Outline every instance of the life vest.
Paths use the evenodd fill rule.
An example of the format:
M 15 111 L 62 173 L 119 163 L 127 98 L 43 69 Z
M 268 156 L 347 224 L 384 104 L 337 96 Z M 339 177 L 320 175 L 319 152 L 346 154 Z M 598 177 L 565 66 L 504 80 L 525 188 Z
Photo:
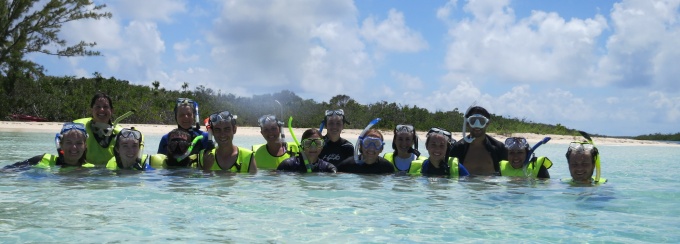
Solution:
M 237 147 L 238 149 L 237 157 L 236 161 L 230 169 L 225 169 L 231 172 L 242 172 L 246 173 L 249 172 L 249 168 L 251 160 L 253 153 L 252 151 L 241 147 Z M 219 165 L 217 161 L 216 154 L 216 147 L 209 152 L 208 157 L 212 156 L 214 158 L 214 162 L 210 170 L 217 171 L 221 170 L 225 170 Z M 203 166 L 204 158 L 204 154 L 205 150 L 201 150 L 198 156 L 198 163 L 200 168 L 204 167 Z
M 150 159 L 149 155 L 143 153 L 142 158 L 139 167 L 135 165 L 133 165 L 132 169 L 139 170 L 146 170 L 151 169 L 150 166 Z M 117 161 L 115 157 L 114 157 L 109 160 L 109 161 L 106 166 L 107 169 L 113 170 L 117 170 L 119 169 Z
M 95 165 L 106 165 L 110 159 L 114 157 L 113 151 L 114 146 L 116 143 L 116 136 L 122 129 L 122 127 L 118 125 L 115 126 L 111 135 L 111 140 L 107 147 L 102 147 L 97 141 L 91 127 L 92 118 L 84 118 L 73 121 L 75 123 L 80 123 L 85 125 L 86 131 L 88 135 L 86 142 L 87 149 L 86 154 L 86 161 L 91 163 Z
M 283 155 L 279 156 L 273 156 L 268 152 L 266 144 L 258 146 L 258 147 L 254 153 L 256 162 L 258 169 L 263 169 L 276 170 L 279 164 L 286 159 L 290 157 L 299 151 L 298 146 L 294 143 L 287 143 L 287 151 Z
M 149 163 L 151 167 L 155 169 L 166 168 L 172 167 L 167 164 L 168 159 L 166 155 L 164 154 L 155 154 L 150 156 Z M 194 168 L 198 167 L 198 157 L 196 154 L 192 154 L 188 156 L 189 160 L 189 162 L 187 166 L 186 167 L 190 168 Z
M 596 185 L 600 185 L 604 184 L 608 181 L 606 178 L 602 177 L 600 177 L 599 181 L 595 181 L 595 177 L 592 177 L 592 183 L 590 184 Z M 574 182 L 573 183 L 573 178 L 568 178 L 564 179 L 561 179 L 561 181 L 569 184 L 579 184 Z
M 551 168 L 553 164 L 549 158 L 545 157 L 540 157 L 534 158 L 528 163 L 526 171 L 532 178 L 536 178 L 540 170 L 541 166 L 543 166 L 547 169 Z M 517 169 L 513 168 L 509 161 L 503 159 L 500 163 L 500 170 L 501 176 L 518 177 L 525 177 L 524 170 L 521 168 Z
M 40 161 L 33 167 L 42 168 L 49 168 L 57 166 L 57 162 L 59 157 L 58 155 L 46 154 L 48 153 L 44 154 Z M 86 161 L 81 167 L 88 168 L 92 168 L 96 166 Z
M 458 158 L 456 157 L 449 157 L 448 164 L 450 169 L 449 170 L 449 176 L 452 177 L 459 177 L 459 165 Z M 411 163 L 413 168 L 413 164 L 419 164 L 421 168 L 417 171 L 422 175 L 422 170 L 423 166 L 427 160 L 415 160 Z M 429 166 L 432 167 L 434 166 Z
M 407 174 L 412 175 L 420 175 L 421 173 L 422 164 L 427 158 L 423 156 L 418 156 L 415 160 L 411 161 L 409 168 L 406 172 Z M 385 159 L 390 162 L 393 166 L 395 170 L 395 172 L 400 172 L 400 170 L 396 167 L 396 163 L 394 157 L 394 153 L 387 153 L 382 157 Z

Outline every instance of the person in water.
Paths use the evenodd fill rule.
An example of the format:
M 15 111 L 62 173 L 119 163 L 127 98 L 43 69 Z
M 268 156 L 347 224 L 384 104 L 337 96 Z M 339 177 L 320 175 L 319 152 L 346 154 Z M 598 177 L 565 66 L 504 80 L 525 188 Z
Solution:
M 297 172 L 305 173 L 306 172 L 322 172 L 337 173 L 337 168 L 332 164 L 319 158 L 319 155 L 323 147 L 325 142 L 319 130 L 313 128 L 311 129 L 307 129 L 302 135 L 301 145 L 300 146 L 302 150 L 296 157 L 291 157 L 283 161 L 276 169 L 280 171 Z
M 107 163 L 106 168 L 113 170 L 122 169 L 147 170 L 151 169 L 149 161 L 150 161 L 149 155 L 143 154 L 144 140 L 142 133 L 133 127 L 129 129 L 125 128 L 120 131 L 116 137 L 116 143 L 114 147 L 114 157 Z
M 94 167 L 94 165 L 89 163 L 86 158 L 87 143 L 88 134 L 84 124 L 68 122 L 63 125 L 61 130 L 55 137 L 55 143 L 57 146 L 57 155 L 53 155 L 48 153 L 42 154 L 14 164 L 3 167 L 3 170 L 11 170 L 24 169 L 32 167 L 49 168 L 57 166 L 64 167 Z
M 505 146 L 508 152 L 507 156 L 508 160 L 502 160 L 500 163 L 500 170 L 501 176 L 510 176 L 538 178 L 546 179 L 550 177 L 548 170 L 552 165 L 552 162 L 546 157 L 533 157 L 530 154 L 530 146 L 524 137 L 510 137 L 505 140 Z M 525 162 L 528 162 L 526 169 L 524 167 Z M 526 160 L 530 158 L 530 160 Z
M 432 128 L 427 132 L 426 147 L 430 156 L 427 160 L 421 161 L 422 165 L 421 174 L 424 176 L 445 176 L 449 177 L 468 176 L 469 174 L 466 168 L 461 164 L 459 164 L 457 158 L 448 156 L 448 150 L 450 150 L 453 139 L 450 132 L 440 128 Z
M 599 151 L 592 143 L 586 142 L 571 142 L 565 156 L 566 156 L 571 177 L 570 179 L 565 180 L 570 183 L 591 185 L 592 184 L 602 184 L 606 182 L 606 179 L 597 177 L 593 177 L 593 173 L 595 172 L 596 166 L 599 162 Z
M 190 136 L 190 141 L 202 135 L 200 142 L 193 147 L 193 151 L 189 154 L 198 154 L 201 150 L 205 150 L 207 152 L 214 148 L 214 144 L 210 139 L 208 133 L 200 130 L 200 125 L 198 121 L 199 116 L 198 111 L 198 103 L 188 98 L 178 98 L 174 108 L 175 117 L 178 128 L 176 128 L 187 132 Z M 167 148 L 169 132 L 161 138 L 157 152 L 159 154 L 168 154 Z
M 197 137 L 192 140 L 192 135 L 184 129 L 177 128 L 167 134 L 167 141 L 165 150 L 166 154 L 156 154 L 151 156 L 150 161 L 152 168 L 173 168 L 198 167 L 198 154 L 192 154 L 193 148 L 200 144 L 202 139 L 202 135 Z
M 383 135 L 376 129 L 371 129 L 361 138 L 359 148 L 361 153 L 356 161 L 354 157 L 350 157 L 341 162 L 337 167 L 339 173 L 340 172 L 366 174 L 383 174 L 394 173 L 395 170 L 393 165 L 385 159 L 379 156 L 384 147 Z
M 323 138 L 325 141 L 325 145 L 319 157 L 325 161 L 332 163 L 337 167 L 339 163 L 345 160 L 345 159 L 353 157 L 355 148 L 353 144 L 340 136 L 344 128 L 344 124 L 349 124 L 345 117 L 345 112 L 341 109 L 337 110 L 326 110 L 322 126 L 327 127 L 327 133 Z
M 428 158 L 421 156 L 418 150 L 418 138 L 415 129 L 413 125 L 397 125 L 394 130 L 394 135 L 392 145 L 394 152 L 391 153 L 387 153 L 382 157 L 394 165 L 396 172 L 403 174 L 418 174 L 421 168 L 421 164 L 413 164 L 413 161 L 418 160 L 423 161 Z
M 507 151 L 503 143 L 486 134 L 486 130 L 490 123 L 490 115 L 488 111 L 482 107 L 475 106 L 468 109 L 464 116 L 465 121 L 463 130 L 465 133 L 465 127 L 471 127 L 469 135 L 454 143 L 450 152 L 450 156 L 458 158 L 460 163 L 464 165 L 471 175 L 500 175 L 500 161 L 505 160 L 507 156 Z
M 209 171 L 211 170 L 249 173 L 256 173 L 257 171 L 253 152 L 248 149 L 234 145 L 233 140 L 238 128 L 236 124 L 237 115 L 232 114 L 228 111 L 224 111 L 209 115 L 207 129 L 209 134 L 213 136 L 217 146 L 208 152 L 202 151 L 198 154 L 199 158 L 199 164 L 203 170 Z
M 112 124 L 112 116 L 114 109 L 111 98 L 105 93 L 98 92 L 91 98 L 90 107 L 91 117 L 87 118 L 78 119 L 72 122 L 77 123 L 84 124 L 88 135 L 87 142 L 87 147 L 86 158 L 89 163 L 105 166 L 112 157 L 113 159 L 113 148 L 115 144 L 115 139 L 116 135 L 122 128 L 121 126 Z
M 283 122 L 273 115 L 263 115 L 258 121 L 263 138 L 266 140 L 266 144 L 254 146 L 255 157 L 255 161 L 259 169 L 268 169 L 273 170 L 277 169 L 278 165 L 297 151 L 297 145 L 287 143 L 284 139 L 285 137 L 282 131 Z

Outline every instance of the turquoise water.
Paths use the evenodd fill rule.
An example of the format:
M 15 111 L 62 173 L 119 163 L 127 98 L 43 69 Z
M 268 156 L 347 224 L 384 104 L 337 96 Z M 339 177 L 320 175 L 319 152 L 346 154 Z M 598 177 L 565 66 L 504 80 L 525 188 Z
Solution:
M 539 149 L 540 154 L 550 157 L 555 164 L 550 170 L 553 180 L 538 182 L 497 177 L 469 178 L 458 180 L 340 174 L 303 175 L 260 171 L 257 175 L 208 174 L 193 170 L 157 170 L 149 172 L 115 173 L 102 169 L 63 172 L 34 169 L 22 172 L 0 172 L 0 242 L 70 242 L 141 242 L 146 241 L 197 242 L 385 242 L 396 243 L 461 241 L 470 242 L 649 242 L 680 243 L 679 223 L 680 211 L 680 179 L 674 174 L 680 153 L 679 147 L 602 146 L 603 174 L 610 182 L 600 187 L 573 187 L 556 180 L 568 176 L 564 153 L 567 145 L 547 144 Z M 53 134 L 0 132 L 0 167 L 46 152 L 54 153 Z M 261 137 L 236 137 L 238 145 L 248 145 L 261 142 Z M 160 136 L 147 136 L 147 152 L 155 152 Z

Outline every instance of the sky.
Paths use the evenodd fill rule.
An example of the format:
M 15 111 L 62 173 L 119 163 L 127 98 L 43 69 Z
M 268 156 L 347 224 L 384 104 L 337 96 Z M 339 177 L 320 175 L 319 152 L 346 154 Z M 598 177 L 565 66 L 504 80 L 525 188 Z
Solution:
M 431 111 L 465 110 L 473 104 L 483 106 L 494 114 L 541 123 L 556 124 L 601 135 L 620 136 L 680 132 L 680 22 L 679 0 L 573 0 L 555 1 L 533 0 L 452 0 L 448 1 L 320 0 L 203 0 L 115 0 L 102 2 L 113 15 L 111 19 L 71 22 L 64 25 L 60 35 L 70 43 L 84 41 L 95 42 L 102 56 L 68 58 L 31 54 L 29 58 L 45 66 L 48 75 L 63 76 L 92 77 L 94 72 L 148 86 L 156 80 L 166 89 L 180 90 L 185 81 L 191 90 L 201 85 L 219 92 L 245 96 L 273 93 L 288 89 L 304 99 L 313 99 L 318 102 L 329 101 L 334 95 L 345 94 L 363 105 L 383 101 L 425 108 Z M 452 121 L 442 121 L 442 127 L 448 128 Z

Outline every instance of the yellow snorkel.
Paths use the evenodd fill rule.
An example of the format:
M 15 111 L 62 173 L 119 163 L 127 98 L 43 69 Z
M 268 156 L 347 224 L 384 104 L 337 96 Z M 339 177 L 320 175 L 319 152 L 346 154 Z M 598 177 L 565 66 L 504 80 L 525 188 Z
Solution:
M 595 183 L 597 183 L 600 181 L 601 169 L 600 157 L 599 152 L 598 154 L 595 158 L 595 164 L 596 170 Z M 596 148 L 595 144 L 594 144 L 592 139 L 589 134 L 583 131 L 578 131 L 588 142 L 588 143 L 592 144 L 594 148 Z

